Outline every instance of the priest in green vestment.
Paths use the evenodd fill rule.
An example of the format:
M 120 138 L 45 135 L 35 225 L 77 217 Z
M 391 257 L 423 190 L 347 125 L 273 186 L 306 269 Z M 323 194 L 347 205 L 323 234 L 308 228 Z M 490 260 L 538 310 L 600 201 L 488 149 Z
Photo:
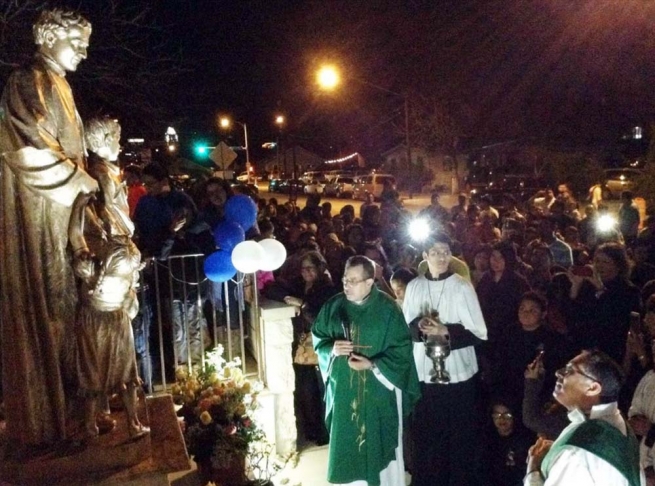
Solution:
M 328 470 L 328 481 L 333 484 L 346 484 L 354 486 L 405 486 L 405 476 L 402 449 L 402 425 L 420 396 L 418 380 L 413 358 L 410 334 L 402 313 L 395 301 L 374 286 L 375 264 L 365 256 L 354 256 L 347 261 L 343 280 L 344 292 L 335 296 L 324 304 L 313 325 L 312 333 L 321 371 L 326 382 L 326 425 L 330 434 Z

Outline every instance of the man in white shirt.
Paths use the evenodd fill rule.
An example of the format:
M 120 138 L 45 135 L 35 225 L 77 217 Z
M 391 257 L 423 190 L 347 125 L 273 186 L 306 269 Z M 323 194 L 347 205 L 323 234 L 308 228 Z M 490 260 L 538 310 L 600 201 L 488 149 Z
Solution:
M 640 444 L 640 463 L 646 474 L 648 481 L 648 485 L 655 484 L 655 473 L 653 469 L 655 465 L 655 370 L 651 369 L 640 381 L 633 396 L 631 406 L 628 413 L 629 419 L 629 423 L 637 435 L 642 437 Z
M 584 351 L 568 363 L 566 367 L 556 372 L 557 381 L 553 395 L 558 402 L 568 409 L 571 423 L 554 442 L 541 439 L 530 449 L 525 486 L 605 485 L 612 486 L 638 486 L 646 484 L 644 475 L 639 466 L 639 450 L 637 440 L 618 410 L 617 401 L 623 381 L 622 371 L 612 359 L 600 351 Z
M 478 369 L 474 346 L 487 339 L 487 331 L 475 291 L 470 282 L 448 270 L 452 255 L 450 240 L 447 235 L 440 233 L 431 237 L 423 246 L 423 258 L 427 261 L 428 271 L 410 282 L 407 287 L 403 304 L 403 312 L 412 332 L 414 360 L 421 385 L 422 397 L 415 409 L 412 421 L 413 458 L 412 479 L 413 486 L 449 486 L 483 484 L 479 469 L 471 464 L 478 464 L 478 425 L 476 420 L 478 395 L 476 376 Z M 451 353 L 445 360 L 445 370 L 450 374 L 450 382 L 445 385 L 431 382 L 432 361 L 426 356 L 426 347 L 421 338 L 428 336 L 446 336 L 450 339 Z

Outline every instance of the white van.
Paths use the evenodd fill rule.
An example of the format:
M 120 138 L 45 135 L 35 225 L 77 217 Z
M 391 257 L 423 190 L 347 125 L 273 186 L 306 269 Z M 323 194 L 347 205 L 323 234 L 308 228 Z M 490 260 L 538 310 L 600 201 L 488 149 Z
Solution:
M 356 199 L 366 199 L 366 195 L 370 193 L 374 195 L 375 199 L 379 199 L 385 186 L 385 183 L 390 183 L 395 186 L 396 182 L 395 177 L 389 174 L 374 173 L 368 175 L 360 176 L 357 183 L 354 187 L 353 196 Z

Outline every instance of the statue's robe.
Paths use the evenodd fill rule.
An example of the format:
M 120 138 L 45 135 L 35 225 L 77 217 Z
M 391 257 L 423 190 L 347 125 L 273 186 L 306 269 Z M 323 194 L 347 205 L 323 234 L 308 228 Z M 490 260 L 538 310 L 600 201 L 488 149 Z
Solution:
M 67 251 L 68 235 L 67 231 L 72 205 L 82 186 L 88 187 L 90 178 L 84 169 L 84 150 L 83 127 L 64 71 L 50 60 L 37 54 L 31 66 L 16 70 L 8 79 L 0 105 L 0 282 L 1 318 L 0 349 L 2 360 L 2 385 L 9 442 L 18 445 L 43 445 L 65 439 L 66 411 L 63 369 L 65 343 L 72 338 L 76 298 L 75 282 Z

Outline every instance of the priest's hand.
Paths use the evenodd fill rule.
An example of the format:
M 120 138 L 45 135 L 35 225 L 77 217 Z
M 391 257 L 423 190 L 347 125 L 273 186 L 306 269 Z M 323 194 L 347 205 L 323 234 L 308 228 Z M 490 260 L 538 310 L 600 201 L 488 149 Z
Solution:
M 552 445 L 553 441 L 544 439 L 541 437 L 539 437 L 534 445 L 529 448 L 528 455 L 528 459 L 527 470 L 528 474 L 535 471 L 539 471 L 541 469 L 541 465 L 544 458 L 550 449 Z
M 347 340 L 338 340 L 334 341 L 332 353 L 336 356 L 347 356 L 351 354 L 354 350 L 353 343 Z
M 348 364 L 350 368 L 357 371 L 361 371 L 371 369 L 373 365 L 372 361 L 364 356 L 354 353 L 348 358 Z

